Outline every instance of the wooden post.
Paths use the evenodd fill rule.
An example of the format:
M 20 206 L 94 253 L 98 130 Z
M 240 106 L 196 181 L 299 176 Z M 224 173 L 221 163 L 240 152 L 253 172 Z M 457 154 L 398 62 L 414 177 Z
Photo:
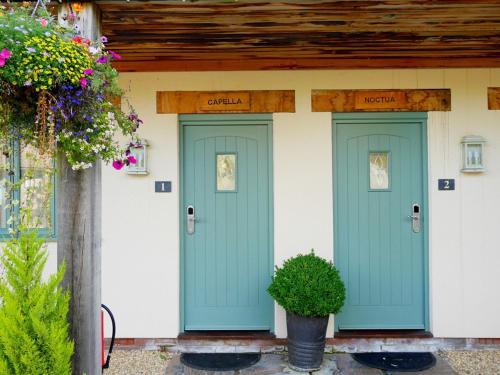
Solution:
M 101 291 L 101 164 L 99 160 L 91 169 L 73 171 L 63 154 L 58 154 L 58 192 L 56 196 L 57 202 L 57 239 L 58 264 L 66 262 L 66 272 L 63 285 L 71 294 L 69 316 L 70 334 L 75 343 L 75 353 L 73 359 L 73 375 L 97 375 L 102 373 L 101 364 L 101 323 L 100 319 Z M 96 40 L 99 36 L 99 15 L 95 4 L 85 3 L 82 7 L 78 22 L 82 36 Z M 62 5 L 59 12 L 59 18 L 62 23 L 69 13 L 68 5 Z

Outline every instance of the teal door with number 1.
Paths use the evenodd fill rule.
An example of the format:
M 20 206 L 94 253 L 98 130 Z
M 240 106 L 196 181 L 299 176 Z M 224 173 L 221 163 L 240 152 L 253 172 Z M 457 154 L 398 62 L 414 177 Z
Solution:
M 426 113 L 393 113 L 359 114 L 333 114 L 334 120 L 335 262 L 346 285 L 347 297 L 344 308 L 335 321 L 336 330 L 369 329 L 427 329 L 427 255 L 426 152 Z
M 183 137 L 183 201 L 182 228 L 184 255 L 183 279 L 184 285 L 184 330 L 272 330 L 273 303 L 266 290 L 270 282 L 273 269 L 271 246 L 272 242 L 271 163 L 271 117 L 264 115 L 259 116 L 209 115 L 186 115 L 181 117 Z

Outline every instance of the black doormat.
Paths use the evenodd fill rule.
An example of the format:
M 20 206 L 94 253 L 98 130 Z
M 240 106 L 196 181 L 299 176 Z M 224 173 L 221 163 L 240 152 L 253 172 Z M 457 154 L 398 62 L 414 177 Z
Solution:
M 182 353 L 180 360 L 185 365 L 199 370 L 212 371 L 231 371 L 240 370 L 251 366 L 259 362 L 261 355 L 260 353 Z
M 432 353 L 426 352 L 384 352 L 380 353 L 356 353 L 351 356 L 358 362 L 366 366 L 383 370 L 404 372 L 421 371 L 431 368 L 436 364 L 436 359 Z

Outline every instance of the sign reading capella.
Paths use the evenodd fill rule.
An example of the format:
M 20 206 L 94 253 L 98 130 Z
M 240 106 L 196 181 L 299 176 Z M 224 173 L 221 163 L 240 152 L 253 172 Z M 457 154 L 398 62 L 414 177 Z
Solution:
M 200 110 L 205 111 L 248 111 L 250 108 L 250 92 L 206 92 L 204 93 L 200 93 L 199 98 L 199 106 Z
M 210 106 L 224 104 L 222 105 L 227 105 L 242 104 L 242 102 L 241 98 L 229 98 L 223 97 L 225 98 L 218 98 L 208 99 L 207 104 Z

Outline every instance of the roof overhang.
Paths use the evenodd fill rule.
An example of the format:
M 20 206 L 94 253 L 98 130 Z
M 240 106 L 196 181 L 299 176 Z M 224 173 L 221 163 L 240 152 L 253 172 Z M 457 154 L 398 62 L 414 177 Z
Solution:
M 115 65 L 121 71 L 193 71 L 226 70 L 313 69 L 486 67 L 500 67 L 500 2 L 496 0 L 452 0 L 446 1 L 424 0 L 335 0 L 327 1 L 311 0 L 291 1 L 261 0 L 139 1 L 97 1 L 102 14 L 102 32 L 110 39 L 109 47 L 122 55 L 124 59 Z

